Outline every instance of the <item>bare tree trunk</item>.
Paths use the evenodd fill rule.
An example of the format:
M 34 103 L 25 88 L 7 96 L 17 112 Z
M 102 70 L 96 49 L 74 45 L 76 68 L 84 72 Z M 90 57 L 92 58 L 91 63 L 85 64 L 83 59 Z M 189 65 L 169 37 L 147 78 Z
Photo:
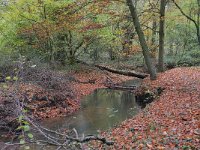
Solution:
M 127 4 L 129 7 L 131 14 L 132 18 L 135 28 L 136 31 L 138 35 L 140 43 L 141 46 L 143 51 L 142 51 L 143 53 L 146 65 L 147 65 L 148 71 L 150 74 L 151 81 L 152 80 L 156 79 L 156 74 L 155 67 L 152 63 L 151 61 L 149 49 L 146 42 L 143 31 L 142 31 L 141 27 L 137 13 L 136 9 L 134 5 L 134 2 L 131 0 L 127 0 Z
M 164 34 L 165 22 L 165 12 L 166 0 L 161 0 L 160 3 L 160 21 L 159 36 L 159 51 L 158 66 L 158 70 L 161 72 L 165 71 L 164 70 L 164 40 L 165 32 Z
M 157 61 L 156 57 L 157 59 L 157 50 L 156 37 L 157 23 L 154 15 L 152 26 L 152 32 L 151 47 L 151 54 L 152 62 L 155 66 L 157 62 Z
M 151 42 L 152 46 L 155 46 L 156 44 L 156 33 L 157 27 L 157 23 L 154 17 L 153 21 L 152 26 L 153 31 L 152 29 L 152 38 Z
M 200 0 L 197 0 L 198 8 L 197 21 L 197 28 L 196 26 L 197 30 L 197 34 L 199 46 L 200 46 Z

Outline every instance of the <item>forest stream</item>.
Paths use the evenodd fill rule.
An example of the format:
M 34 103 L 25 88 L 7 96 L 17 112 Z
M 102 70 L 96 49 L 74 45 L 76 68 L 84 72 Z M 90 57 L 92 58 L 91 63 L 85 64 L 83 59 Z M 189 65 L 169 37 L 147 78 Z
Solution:
M 124 1 L 98 0 L 0 0 L 0 150 L 61 150 L 65 149 L 74 150 L 119 150 L 123 149 L 144 150 L 200 150 L 200 13 L 200 0 L 128 0 Z
M 79 111 L 68 117 L 62 118 L 54 118 L 48 119 L 42 122 L 42 125 L 46 127 L 54 130 L 63 129 L 71 129 L 75 128 L 79 134 L 94 134 L 98 133 L 99 130 L 106 130 L 118 124 L 136 114 L 140 111 L 141 107 L 136 103 L 135 96 L 134 94 L 128 91 L 124 91 L 108 89 L 96 89 L 94 92 L 84 98 L 81 102 L 81 108 Z
M 137 114 L 144 106 L 137 103 L 134 93 L 127 91 L 109 89 L 103 88 L 105 89 L 97 89 L 92 93 L 84 97 L 81 101 L 81 109 L 70 116 L 64 117 L 60 117 L 47 119 L 40 122 L 41 125 L 52 130 L 63 131 L 61 132 L 70 130 L 75 129 L 79 135 L 97 134 L 101 131 L 107 130 L 118 125 L 125 120 Z M 141 80 L 137 79 L 138 80 L 132 80 L 124 82 L 123 85 L 134 85 L 138 86 L 141 84 Z M 38 145 L 31 145 L 31 149 L 37 149 Z M 38 136 L 36 132 L 34 137 L 41 138 Z M 47 147 L 50 148 L 52 147 Z

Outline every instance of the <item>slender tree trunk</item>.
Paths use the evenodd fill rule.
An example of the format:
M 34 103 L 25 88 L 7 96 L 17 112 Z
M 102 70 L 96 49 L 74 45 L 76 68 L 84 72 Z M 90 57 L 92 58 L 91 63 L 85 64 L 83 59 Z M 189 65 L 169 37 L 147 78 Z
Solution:
M 198 40 L 199 48 L 200 46 L 200 28 L 197 28 L 197 32 Z
M 157 23 L 155 19 L 154 18 L 152 25 L 152 30 L 153 28 L 152 33 L 152 41 L 151 39 L 152 46 L 155 46 L 156 44 L 156 37 Z
M 200 46 L 200 0 L 197 0 L 198 8 L 197 21 L 197 28 L 196 26 L 197 30 L 197 34 L 199 46 Z
M 131 14 L 132 18 L 135 28 L 136 31 L 138 35 L 141 47 L 142 47 L 142 51 L 144 56 L 145 62 L 148 69 L 149 74 L 150 72 L 150 77 L 152 80 L 156 79 L 156 74 L 155 67 L 152 63 L 151 61 L 149 49 L 146 42 L 143 31 L 142 31 L 141 27 L 137 13 L 136 9 L 132 0 L 127 0 L 127 4 L 129 7 Z
M 156 37 L 157 23 L 155 19 L 155 16 L 153 19 L 152 28 L 152 32 L 151 47 L 151 55 L 152 61 L 154 65 L 157 63 L 156 56 L 157 58 L 157 50 Z
M 160 5 L 160 20 L 159 35 L 159 51 L 158 66 L 158 70 L 161 72 L 165 71 L 164 70 L 164 40 L 165 32 L 164 34 L 165 30 L 164 32 L 165 24 L 165 10 L 166 0 L 161 0 Z

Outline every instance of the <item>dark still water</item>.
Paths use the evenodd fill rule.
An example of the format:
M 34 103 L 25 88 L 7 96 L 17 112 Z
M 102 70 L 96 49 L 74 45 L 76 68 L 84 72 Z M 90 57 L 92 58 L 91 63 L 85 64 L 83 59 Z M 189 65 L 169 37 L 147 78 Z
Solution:
M 48 119 L 42 122 L 41 124 L 46 127 L 54 130 L 65 129 L 71 129 L 75 128 L 77 130 L 78 134 L 93 134 L 98 133 L 99 130 L 106 130 L 113 127 L 114 126 L 119 124 L 123 121 L 133 116 L 138 113 L 141 109 L 141 107 L 137 104 L 135 100 L 135 96 L 133 93 L 126 91 L 115 90 L 109 89 L 97 89 L 91 94 L 87 96 L 82 100 L 81 105 L 81 109 L 77 112 L 71 116 L 58 118 Z

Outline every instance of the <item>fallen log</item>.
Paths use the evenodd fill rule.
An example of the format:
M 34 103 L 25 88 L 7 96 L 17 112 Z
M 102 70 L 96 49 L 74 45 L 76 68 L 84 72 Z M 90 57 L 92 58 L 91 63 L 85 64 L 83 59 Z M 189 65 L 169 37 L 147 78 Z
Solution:
M 112 68 L 111 68 L 104 66 L 96 64 L 96 65 L 89 64 L 80 60 L 76 60 L 77 63 L 79 63 L 89 66 L 94 66 L 102 70 L 105 70 L 113 73 L 122 75 L 135 77 L 143 79 L 147 77 L 149 75 L 147 74 L 133 71 L 119 70 Z
M 141 73 L 133 71 L 119 70 L 113 69 L 115 68 L 110 68 L 105 66 L 99 65 L 95 65 L 95 67 L 99 68 L 99 69 L 108 71 L 114 73 L 127 76 L 131 76 L 143 79 L 147 77 L 148 75 L 144 73 Z
M 110 89 L 123 90 L 135 90 L 136 88 L 136 86 L 127 86 L 113 85 L 105 85 L 106 87 Z

